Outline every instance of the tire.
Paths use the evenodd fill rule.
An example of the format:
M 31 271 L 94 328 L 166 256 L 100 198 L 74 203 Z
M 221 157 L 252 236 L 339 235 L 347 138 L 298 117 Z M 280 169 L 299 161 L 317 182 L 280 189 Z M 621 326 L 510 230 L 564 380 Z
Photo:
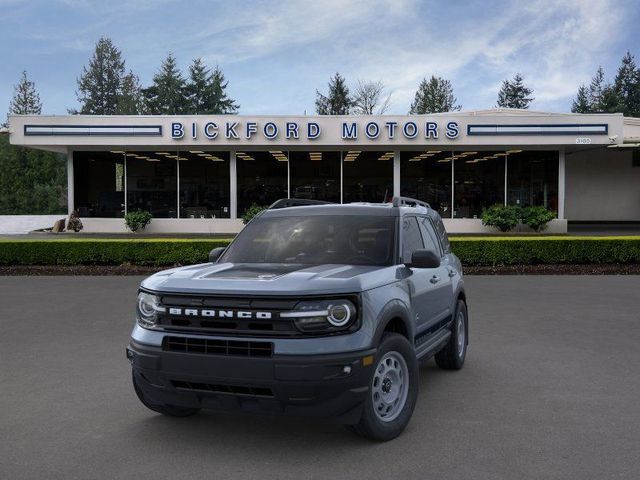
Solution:
M 418 364 L 413 347 L 404 336 L 394 333 L 386 333 L 382 339 L 374 360 L 374 366 L 369 385 L 369 391 L 365 402 L 361 419 L 356 425 L 351 425 L 346 428 L 351 431 L 366 438 L 377 441 L 389 441 L 400 435 L 407 425 L 412 415 L 416 403 L 419 387 L 419 375 Z
M 452 326 L 452 333 L 448 342 L 435 356 L 436 363 L 441 369 L 450 370 L 458 370 L 462 368 L 466 357 L 468 342 L 468 313 L 466 303 L 462 300 L 458 300 Z
M 201 410 L 198 408 L 192 408 L 161 404 L 155 404 L 148 400 L 145 396 L 137 381 L 135 373 L 132 372 L 132 378 L 134 389 L 138 397 L 142 404 L 152 411 L 173 417 L 188 417 L 196 414 Z

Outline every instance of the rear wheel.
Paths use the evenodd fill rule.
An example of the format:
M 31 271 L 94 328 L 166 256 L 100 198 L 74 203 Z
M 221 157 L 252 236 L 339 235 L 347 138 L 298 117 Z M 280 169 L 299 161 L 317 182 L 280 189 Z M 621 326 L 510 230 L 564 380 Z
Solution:
M 370 391 L 365 403 L 361 419 L 358 424 L 348 427 L 351 431 L 370 439 L 380 441 L 388 441 L 400 435 L 408 423 L 412 415 L 418 394 L 418 363 L 411 345 L 403 335 L 389 333 L 384 335 L 374 361 L 375 366 L 370 381 Z
M 134 389 L 141 403 L 151 410 L 164 415 L 175 417 L 186 417 L 191 416 L 199 412 L 200 408 L 192 408 L 163 404 L 157 404 L 150 401 L 144 394 L 138 383 L 135 373 L 132 372 L 132 378 Z
M 435 359 L 436 363 L 440 368 L 450 370 L 457 370 L 463 367 L 466 355 L 468 342 L 468 314 L 466 305 L 463 300 L 458 300 L 452 327 L 452 333 L 447 343 L 443 349 L 435 355 Z

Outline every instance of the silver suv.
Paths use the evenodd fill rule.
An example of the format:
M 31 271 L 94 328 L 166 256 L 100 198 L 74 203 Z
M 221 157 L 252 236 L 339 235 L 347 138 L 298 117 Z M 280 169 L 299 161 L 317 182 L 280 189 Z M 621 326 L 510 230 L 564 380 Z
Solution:
M 437 365 L 445 369 L 460 369 L 465 361 L 468 339 L 468 315 L 460 260 L 452 253 L 442 220 L 426 203 L 396 196 L 391 203 L 340 205 L 289 199 L 279 202 L 249 222 L 228 247 L 212 250 L 209 263 L 162 271 L 142 281 L 138 296 L 136 322 L 126 354 L 133 367 L 133 383 L 139 399 L 150 409 L 170 416 L 190 416 L 202 408 L 223 411 L 233 410 L 319 416 L 336 420 L 358 434 L 377 440 L 389 440 L 399 435 L 411 419 L 419 388 L 418 362 L 434 356 Z

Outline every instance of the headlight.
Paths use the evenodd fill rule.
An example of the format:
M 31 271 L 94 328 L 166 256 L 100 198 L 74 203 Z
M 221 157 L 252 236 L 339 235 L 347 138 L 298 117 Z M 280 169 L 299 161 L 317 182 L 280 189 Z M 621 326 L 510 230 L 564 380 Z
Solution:
M 149 293 L 141 292 L 138 294 L 137 305 L 137 319 L 139 324 L 144 327 L 152 327 L 156 325 L 157 321 L 157 314 L 167 310 L 161 306 L 159 297 Z
M 280 318 L 291 318 L 299 330 L 306 333 L 331 333 L 346 330 L 355 325 L 357 318 L 357 314 L 356 307 L 352 301 L 345 299 L 304 301 L 297 304 L 294 310 L 280 313 Z

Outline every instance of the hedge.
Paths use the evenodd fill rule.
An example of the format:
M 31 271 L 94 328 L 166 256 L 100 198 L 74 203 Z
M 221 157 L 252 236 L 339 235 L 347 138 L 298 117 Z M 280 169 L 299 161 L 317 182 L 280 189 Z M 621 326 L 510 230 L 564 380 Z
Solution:
M 230 239 L 61 239 L 51 240 L 0 240 L 0 265 L 118 265 L 125 264 L 161 266 L 184 265 L 206 262 L 210 251 L 214 248 L 228 245 Z M 640 237 L 550 237 L 456 237 L 451 239 L 452 248 L 464 265 L 475 266 L 527 264 L 581 264 L 614 263 L 640 263 Z
M 185 265 L 206 262 L 210 251 L 214 248 L 228 245 L 230 239 L 201 240 L 167 239 L 65 239 L 61 240 L 50 240 L 0 241 L 0 265 L 116 265 L 127 264 L 165 266 L 170 265 Z

